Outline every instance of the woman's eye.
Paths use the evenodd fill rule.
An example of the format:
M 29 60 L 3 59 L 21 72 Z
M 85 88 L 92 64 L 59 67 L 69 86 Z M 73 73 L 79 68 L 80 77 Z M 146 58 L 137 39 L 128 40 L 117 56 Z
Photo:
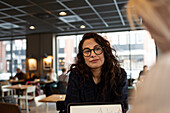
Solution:
M 89 53 L 91 51 L 89 50 L 84 50 L 84 53 Z
M 100 49 L 102 48 L 98 47 L 94 50 L 102 50 Z

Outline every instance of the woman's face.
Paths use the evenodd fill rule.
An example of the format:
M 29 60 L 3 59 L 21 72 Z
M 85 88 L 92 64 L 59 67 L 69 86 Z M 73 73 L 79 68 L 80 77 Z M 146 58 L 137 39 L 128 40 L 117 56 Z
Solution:
M 82 53 L 86 54 L 90 55 L 89 56 L 85 55 L 87 56 L 83 56 L 86 64 L 92 69 L 98 69 L 100 68 L 101 70 L 103 63 L 104 65 L 104 52 L 100 45 L 98 43 L 94 42 L 96 41 L 92 38 L 85 40 L 82 46 L 82 50 L 85 51 Z M 91 51 L 91 54 L 88 54 L 90 51 Z M 93 50 L 88 51 L 90 50 L 88 49 L 93 49 Z M 94 53 L 94 49 L 95 50 L 96 53 Z

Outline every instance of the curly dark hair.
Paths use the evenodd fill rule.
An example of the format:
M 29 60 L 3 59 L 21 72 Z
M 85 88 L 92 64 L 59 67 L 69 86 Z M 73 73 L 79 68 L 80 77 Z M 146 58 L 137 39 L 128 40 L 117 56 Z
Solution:
M 102 95 L 105 96 L 105 93 L 110 86 L 111 89 L 114 85 L 116 88 L 116 84 L 115 77 L 118 73 L 118 76 L 121 76 L 120 63 L 119 63 L 117 55 L 114 56 L 112 52 L 113 50 L 116 54 L 116 50 L 110 46 L 110 45 L 109 41 L 108 41 L 101 36 L 94 32 L 89 32 L 84 34 L 82 39 L 79 44 L 79 50 L 77 56 L 76 63 L 71 65 L 69 72 L 76 68 L 78 71 L 79 69 L 79 73 L 84 79 L 85 80 L 89 79 L 92 74 L 92 73 L 89 67 L 87 66 L 83 57 L 82 48 L 83 44 L 85 40 L 93 38 L 96 42 L 97 43 L 103 47 L 104 55 L 105 60 L 103 65 L 102 67 L 101 78 L 104 79 L 104 89 L 103 87 Z M 115 88 L 114 92 L 117 94 Z

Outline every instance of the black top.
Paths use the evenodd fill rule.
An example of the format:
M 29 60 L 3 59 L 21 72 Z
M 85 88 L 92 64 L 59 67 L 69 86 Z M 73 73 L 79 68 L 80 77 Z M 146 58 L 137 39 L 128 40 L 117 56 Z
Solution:
M 105 95 L 106 95 L 106 97 L 105 99 L 102 95 L 102 91 L 104 87 L 104 81 L 102 78 L 100 82 L 96 85 L 93 80 L 92 75 L 90 79 L 91 80 L 86 80 L 84 81 L 82 76 L 79 74 L 77 70 L 72 71 L 69 76 L 68 88 L 67 89 L 66 98 L 65 102 L 66 106 L 70 103 L 74 103 L 89 102 L 119 102 L 123 103 L 125 109 L 128 109 L 127 99 L 128 97 L 128 90 L 127 75 L 124 69 L 121 69 L 122 78 L 121 76 L 121 79 L 118 75 L 115 77 L 117 86 L 116 89 L 116 91 L 119 95 L 116 94 L 113 89 L 115 89 L 115 86 L 112 87 L 114 88 L 108 88 L 108 89 Z M 110 86 L 109 83 L 108 86 Z
M 26 75 L 22 72 L 18 73 L 14 76 L 16 77 L 20 80 L 24 79 L 25 81 L 26 79 Z

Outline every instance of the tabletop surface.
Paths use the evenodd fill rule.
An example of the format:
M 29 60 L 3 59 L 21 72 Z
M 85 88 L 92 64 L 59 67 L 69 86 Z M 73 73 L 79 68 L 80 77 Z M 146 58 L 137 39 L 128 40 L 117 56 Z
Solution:
M 51 95 L 43 99 L 39 100 L 39 102 L 53 102 L 54 103 L 58 101 L 64 101 L 66 96 L 65 94 L 54 94 L 52 95 Z
M 13 89 L 26 89 L 31 86 L 33 85 L 21 85 L 17 84 L 19 85 L 14 85 L 6 87 L 6 88 Z

